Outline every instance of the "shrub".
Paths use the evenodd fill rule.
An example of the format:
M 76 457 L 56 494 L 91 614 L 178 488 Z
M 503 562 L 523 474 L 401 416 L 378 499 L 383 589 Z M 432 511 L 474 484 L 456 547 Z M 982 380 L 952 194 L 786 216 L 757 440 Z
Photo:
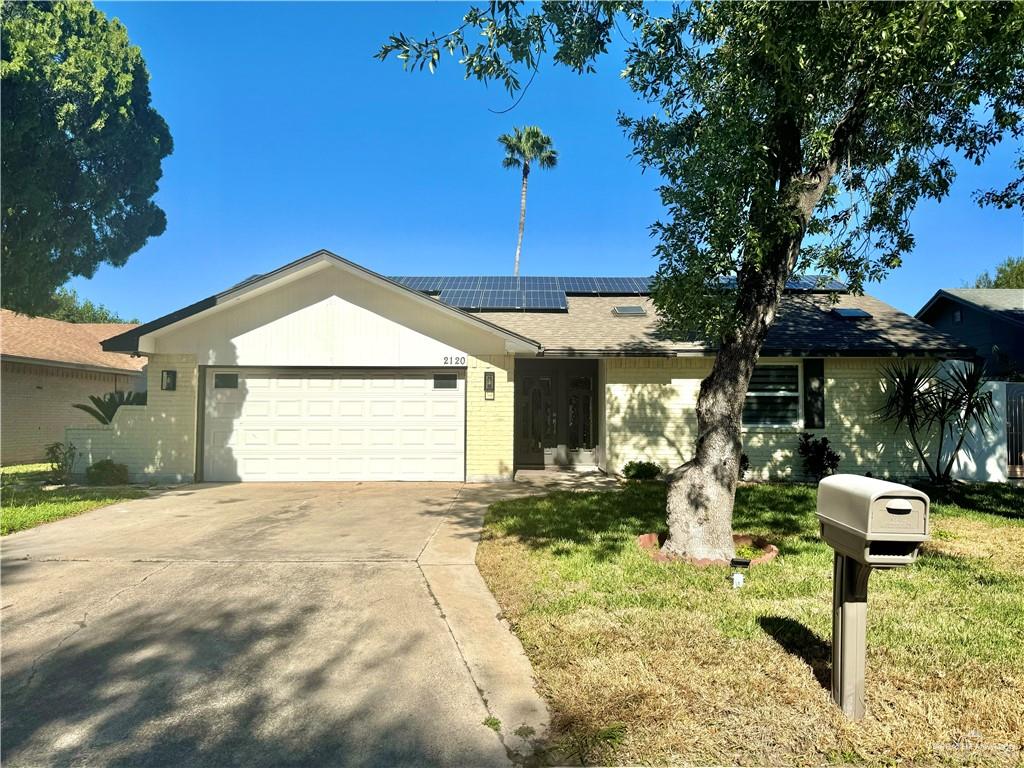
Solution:
M 91 465 L 86 471 L 86 480 L 89 485 L 123 485 L 129 482 L 127 466 L 123 464 L 116 463 L 109 459 L 103 459 Z
M 662 469 L 659 465 L 649 461 L 638 461 L 634 460 L 626 463 L 623 468 L 622 473 L 625 478 L 632 480 L 648 480 L 655 479 L 662 474 Z
M 50 466 L 51 479 L 55 482 L 66 483 L 70 481 L 76 455 L 76 447 L 70 443 L 55 442 L 47 446 L 45 450 L 45 457 Z
M 803 460 L 803 466 L 806 475 L 818 482 L 827 475 L 833 474 L 838 467 L 841 457 L 831 448 L 827 437 L 815 438 L 811 433 L 803 432 L 800 437 L 798 451 Z
M 743 480 L 749 470 L 750 466 L 749 458 L 746 453 L 741 453 L 741 455 L 738 467 L 738 476 L 739 480 Z

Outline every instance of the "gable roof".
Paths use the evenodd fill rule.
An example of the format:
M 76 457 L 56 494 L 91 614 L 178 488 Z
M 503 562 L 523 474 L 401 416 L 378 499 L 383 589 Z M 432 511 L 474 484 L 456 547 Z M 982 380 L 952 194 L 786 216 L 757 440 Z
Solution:
M 539 350 L 540 344 L 532 339 L 497 325 L 479 316 L 448 305 L 341 257 L 327 250 L 322 249 L 265 274 L 255 275 L 219 293 L 103 341 L 103 350 L 121 352 L 134 352 L 139 350 L 139 339 L 145 335 L 168 327 L 219 307 L 272 287 L 275 283 L 321 263 L 326 263 L 349 271 L 382 285 L 422 303 L 427 307 L 443 312 L 454 318 L 477 326 L 504 337 L 522 350 Z
M 112 335 L 130 331 L 136 324 L 72 323 L 46 318 L 24 316 L 3 308 L 0 312 L 0 353 L 6 359 L 22 362 L 44 363 L 128 373 L 138 372 L 145 366 L 146 360 L 102 350 L 101 342 Z
M 974 349 L 873 297 L 841 294 L 834 305 L 829 294 L 788 293 L 783 296 L 776 319 L 764 346 L 762 355 L 840 356 L 932 355 L 946 357 L 972 357 Z M 567 313 L 491 312 L 487 316 L 495 322 L 538 339 L 544 346 L 544 355 L 628 355 L 645 356 L 701 354 L 713 353 L 713 347 L 691 339 L 673 338 L 662 331 L 660 320 L 649 297 L 569 297 Z M 851 319 L 839 317 L 833 308 L 851 308 L 866 311 L 871 317 Z M 624 305 L 643 306 L 647 315 L 615 315 L 612 309 Z
M 1024 289 L 993 289 L 976 288 L 972 289 L 940 289 L 932 297 L 916 314 L 917 318 L 921 319 L 943 300 L 976 308 L 1010 322 L 1024 326 Z

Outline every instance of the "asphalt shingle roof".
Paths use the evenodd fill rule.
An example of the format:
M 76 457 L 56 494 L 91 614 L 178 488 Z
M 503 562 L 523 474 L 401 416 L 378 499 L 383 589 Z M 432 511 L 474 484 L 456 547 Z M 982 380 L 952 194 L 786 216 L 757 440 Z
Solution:
M 129 355 L 103 351 L 100 345 L 102 340 L 135 328 L 136 324 L 104 324 L 98 323 L 80 324 L 39 317 L 33 318 L 2 309 L 0 313 L 0 354 L 5 356 L 131 372 L 140 371 L 146 363 L 145 358 L 134 358 Z
M 1013 321 L 1024 324 L 1024 289 L 993 289 L 976 289 L 942 289 L 938 295 L 946 294 L 966 303 L 971 304 L 995 313 Z
M 873 297 L 840 294 L 836 305 L 824 294 L 785 294 L 763 350 L 764 355 L 887 355 L 912 353 L 970 357 L 972 350 L 953 338 Z M 709 349 L 698 342 L 668 338 L 659 330 L 659 320 L 649 297 L 568 297 L 568 312 L 488 312 L 481 315 L 496 324 L 539 341 L 547 354 L 630 354 L 634 355 L 701 354 Z M 844 319 L 832 312 L 833 307 L 859 308 L 871 314 L 868 318 Z M 624 305 L 641 305 L 648 311 L 645 316 L 620 316 L 613 314 L 612 308 Z

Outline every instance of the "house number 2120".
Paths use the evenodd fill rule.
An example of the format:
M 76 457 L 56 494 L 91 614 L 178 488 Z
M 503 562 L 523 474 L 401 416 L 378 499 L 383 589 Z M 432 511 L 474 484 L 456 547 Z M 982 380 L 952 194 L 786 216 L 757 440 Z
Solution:
M 443 365 L 466 365 L 466 356 L 443 356 Z

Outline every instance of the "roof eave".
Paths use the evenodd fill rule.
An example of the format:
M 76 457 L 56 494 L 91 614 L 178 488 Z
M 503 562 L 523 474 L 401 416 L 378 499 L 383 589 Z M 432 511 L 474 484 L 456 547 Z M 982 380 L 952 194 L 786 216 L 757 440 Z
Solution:
M 119 352 L 138 352 L 140 338 L 210 310 L 256 289 L 267 286 L 286 275 L 302 269 L 315 262 L 333 261 L 451 315 L 501 335 L 506 341 L 506 348 L 512 353 L 520 351 L 541 351 L 541 343 L 483 319 L 474 314 L 445 304 L 434 298 L 421 293 L 326 250 L 322 249 L 270 272 L 247 280 L 228 289 L 101 342 L 104 351 Z

